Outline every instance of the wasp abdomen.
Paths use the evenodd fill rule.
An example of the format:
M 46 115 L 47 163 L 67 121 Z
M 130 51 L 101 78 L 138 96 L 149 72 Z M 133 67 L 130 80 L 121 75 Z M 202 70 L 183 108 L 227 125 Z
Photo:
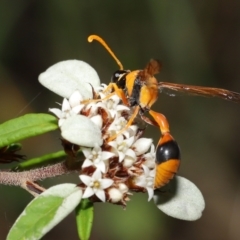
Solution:
M 154 187 L 159 188 L 167 184 L 174 176 L 177 172 L 180 164 L 180 150 L 178 145 L 176 141 L 172 140 L 159 144 L 156 150 L 156 171 Z
M 172 140 L 169 141 L 158 145 L 158 146 L 156 150 L 156 163 L 159 164 L 163 162 L 167 161 L 171 159 L 180 159 L 180 150 L 178 145 L 176 141 Z

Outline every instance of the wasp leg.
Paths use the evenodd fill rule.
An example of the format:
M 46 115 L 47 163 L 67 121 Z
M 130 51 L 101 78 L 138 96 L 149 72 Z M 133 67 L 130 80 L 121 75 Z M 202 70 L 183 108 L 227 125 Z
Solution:
M 171 135 L 170 133 L 168 121 L 164 115 L 150 110 L 149 113 L 153 118 L 154 120 L 158 125 L 160 129 L 160 131 L 162 135 L 157 145 L 156 150 L 156 171 L 154 183 L 154 188 L 156 189 L 164 186 L 165 185 L 174 177 L 178 170 L 180 165 L 180 151 L 179 147 L 177 143 Z
M 107 141 L 109 142 L 113 140 L 118 136 L 128 129 L 132 124 L 134 120 L 138 114 L 140 110 L 140 106 L 136 106 L 136 108 L 135 108 L 133 113 L 124 128 L 123 127 L 120 131 L 109 138 L 108 139 Z
M 159 124 L 153 119 L 151 119 L 143 115 L 140 115 L 142 120 L 148 124 L 151 125 L 158 127 L 159 127 Z
M 101 99 L 96 99 L 84 100 L 80 103 L 88 104 L 86 103 L 97 102 L 109 99 L 111 97 L 116 94 L 122 101 L 124 104 L 124 105 L 128 106 L 128 102 L 123 90 L 118 87 L 115 83 L 110 83 L 104 91 L 104 93 L 111 91 L 108 95 Z M 112 90 L 113 90 L 115 91 L 112 92 Z
M 129 105 L 127 99 L 123 90 L 124 89 L 119 88 L 116 83 L 110 83 L 105 91 L 109 88 L 113 89 L 114 90 L 113 94 L 114 93 L 122 100 L 123 104 L 127 106 Z

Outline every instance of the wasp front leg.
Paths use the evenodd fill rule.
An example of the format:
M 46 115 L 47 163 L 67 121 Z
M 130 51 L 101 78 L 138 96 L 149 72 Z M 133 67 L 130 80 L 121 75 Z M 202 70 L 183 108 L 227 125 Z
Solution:
M 111 97 L 112 95 L 116 95 L 122 100 L 123 104 L 126 104 L 124 105 L 128 106 L 128 102 L 124 92 L 123 89 L 119 88 L 116 83 L 109 83 L 109 84 L 105 90 L 103 92 L 105 93 L 110 91 L 111 93 L 101 100 L 104 100 L 109 98 L 109 96 Z
M 89 99 L 81 101 L 82 104 L 85 104 L 94 102 L 98 102 L 110 99 L 112 96 L 116 95 L 121 99 L 123 103 L 127 106 L 129 105 L 127 99 L 123 90 L 124 89 L 119 88 L 115 83 L 110 83 L 107 87 L 103 92 L 108 94 L 104 97 L 102 98 L 93 99 Z
M 170 133 L 168 121 L 164 115 L 150 110 L 149 113 L 153 118 L 159 127 L 162 135 L 157 145 L 156 150 L 156 171 L 154 184 L 154 188 L 156 189 L 164 186 L 165 185 L 174 177 L 178 170 L 180 165 L 180 151 L 179 147 L 177 143 L 171 135 Z

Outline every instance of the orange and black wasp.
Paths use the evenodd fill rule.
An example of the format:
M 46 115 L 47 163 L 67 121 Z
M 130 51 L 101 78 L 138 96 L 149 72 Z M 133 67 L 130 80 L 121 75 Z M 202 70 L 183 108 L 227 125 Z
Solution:
M 116 61 L 120 69 L 115 72 L 112 77 L 107 89 L 112 91 L 112 94 L 116 94 L 121 98 L 123 103 L 134 109 L 132 114 L 126 126 L 116 135 L 110 138 L 109 141 L 114 139 L 118 135 L 125 131 L 133 122 L 138 115 L 147 123 L 158 126 L 161 133 L 161 137 L 156 148 L 156 172 L 154 184 L 154 188 L 159 188 L 167 184 L 174 176 L 177 172 L 180 165 L 180 150 L 178 144 L 171 135 L 168 122 L 166 118 L 163 114 L 151 110 L 152 105 L 156 102 L 159 93 L 166 89 L 200 96 L 211 97 L 216 97 L 235 102 L 240 103 L 240 94 L 225 89 L 188 85 L 163 82 L 158 82 L 154 75 L 160 72 L 161 68 L 161 63 L 157 60 L 151 60 L 144 69 L 131 71 L 129 70 L 124 70 L 123 66 L 121 63 L 102 38 L 96 35 L 91 35 L 87 38 L 89 42 L 96 40 L 101 43 Z M 152 116 L 152 120 L 143 115 L 147 112 Z

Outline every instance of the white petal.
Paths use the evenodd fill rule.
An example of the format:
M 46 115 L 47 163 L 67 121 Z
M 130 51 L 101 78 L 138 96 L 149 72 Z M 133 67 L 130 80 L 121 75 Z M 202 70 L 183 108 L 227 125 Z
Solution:
M 133 144 L 132 149 L 133 147 L 135 151 L 137 156 L 138 156 L 147 152 L 151 145 L 153 140 L 149 138 L 141 138 L 139 139 Z
M 99 189 L 98 189 L 95 191 L 95 195 L 103 202 L 105 202 L 106 198 L 105 196 L 105 192 L 103 190 Z
M 185 220 L 192 221 L 196 220 L 200 218 L 205 207 L 204 199 L 199 189 L 193 183 L 186 179 L 182 177 L 177 176 L 166 186 L 167 190 L 162 192 L 158 191 L 155 191 L 153 199 L 158 208 L 168 215 L 180 219 Z
M 145 175 L 141 175 L 141 176 L 135 178 L 135 184 L 141 187 L 146 188 L 147 184 L 146 176 Z
M 89 176 L 85 175 L 80 175 L 79 177 L 82 182 L 87 186 L 89 186 L 92 180 L 93 179 Z
M 106 171 L 106 167 L 104 162 L 102 161 L 98 162 L 100 163 L 95 164 L 95 167 L 98 169 L 103 173 L 107 172 Z
M 101 116 L 99 115 L 95 115 L 97 116 L 94 116 L 90 118 L 92 122 L 94 122 L 101 130 L 103 122 L 103 121 Z
M 124 140 L 123 135 L 121 135 L 117 136 L 117 138 L 113 141 L 116 141 L 118 145 L 122 144 L 122 143 Z
M 148 167 L 144 165 L 142 165 L 142 167 L 144 171 L 144 174 L 147 178 L 149 175 L 150 171 Z
M 108 145 L 114 148 L 115 150 L 117 147 L 117 143 L 114 139 L 114 141 L 108 142 Z
M 148 193 L 148 197 L 149 195 L 148 200 L 149 201 L 153 198 L 154 194 L 154 192 L 153 188 L 148 188 L 150 187 L 146 188 Z
M 89 148 L 82 147 L 81 149 L 85 157 L 88 158 L 89 155 L 92 154 L 92 150 L 93 149 Z
M 134 140 L 134 136 L 131 137 L 123 141 L 126 142 L 127 146 L 130 146 L 128 147 L 132 146 L 133 143 L 135 139 Z
M 56 108 L 50 108 L 49 111 L 56 115 L 58 118 L 62 118 L 63 114 L 61 110 Z
M 136 155 L 134 151 L 132 149 L 128 149 L 125 153 L 125 155 L 131 157 L 132 159 L 136 159 Z
M 85 189 L 83 196 L 81 197 L 84 198 L 88 198 L 93 195 L 94 195 L 94 192 L 92 188 L 88 187 Z
M 39 76 L 39 82 L 44 86 L 50 90 L 63 97 L 69 98 L 75 90 L 79 90 L 84 99 L 92 99 L 92 87 L 90 86 L 96 87 L 100 85 L 100 81 L 98 76 L 95 70 L 88 64 L 82 61 L 76 60 L 68 60 L 57 63 L 49 68 Z
M 123 166 L 127 168 L 128 168 L 132 167 L 135 161 L 131 158 L 127 157 L 125 157 L 123 162 Z
M 111 152 L 105 151 L 104 150 L 101 154 L 101 158 L 103 161 L 109 159 L 114 156 L 115 156 L 115 154 Z
M 129 131 L 131 136 L 135 136 L 137 132 L 138 128 L 138 126 L 136 125 L 131 125 L 128 130 Z
M 74 106 L 71 111 L 77 114 L 79 114 L 82 109 L 83 109 L 84 105 L 82 104 L 80 105 Z
M 72 108 L 73 107 L 79 105 L 80 103 L 83 99 L 79 91 L 77 90 L 78 91 L 74 91 L 70 97 L 69 100 L 69 102 Z
M 127 139 L 131 137 L 132 136 L 128 128 L 127 131 L 124 131 L 123 134 L 126 138 Z
M 101 131 L 97 125 L 93 123 L 90 119 L 84 116 L 80 115 L 74 115 L 76 116 L 71 116 L 65 120 L 62 124 L 61 129 L 61 133 L 62 137 L 72 143 L 82 146 L 89 147 L 94 147 L 96 143 L 97 144 L 101 147 L 103 141 Z
M 119 162 L 122 162 L 125 156 L 125 154 L 121 152 L 118 152 L 119 158 Z
M 86 158 L 82 165 L 82 168 L 85 168 L 93 165 L 93 162 L 91 160 L 87 159 Z
M 69 103 L 67 99 L 65 97 L 63 100 L 62 107 L 62 111 L 65 112 L 71 110 L 70 104 Z
M 100 180 L 102 176 L 101 172 L 99 171 L 101 170 L 96 169 L 92 176 L 92 179 L 96 180 Z
M 156 164 L 155 161 L 155 157 L 149 158 L 150 157 L 146 158 L 145 157 L 146 161 L 142 164 L 148 167 L 150 169 L 154 168 Z
M 59 119 L 58 124 L 60 128 L 66 119 L 62 118 L 63 119 Z
M 101 181 L 101 185 L 102 189 L 105 189 L 109 187 L 113 184 L 114 181 L 111 179 L 102 179 Z

